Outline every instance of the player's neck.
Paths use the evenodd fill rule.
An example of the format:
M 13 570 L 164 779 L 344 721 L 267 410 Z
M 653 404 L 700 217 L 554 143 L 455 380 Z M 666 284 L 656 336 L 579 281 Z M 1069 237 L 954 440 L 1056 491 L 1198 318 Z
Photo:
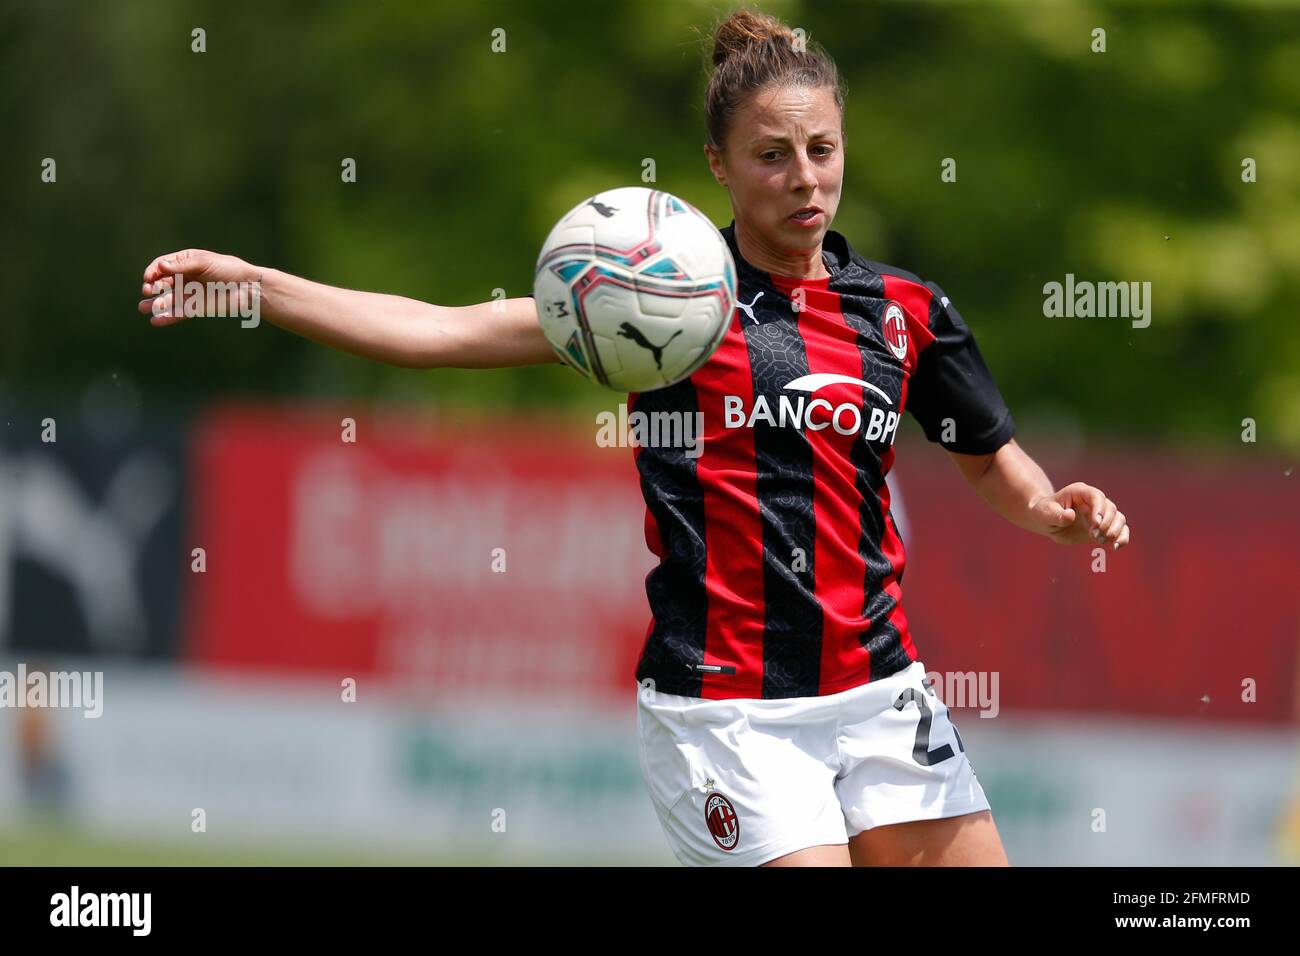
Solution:
M 821 243 L 807 253 L 784 254 L 766 246 L 759 240 L 752 240 L 738 219 L 735 230 L 737 245 L 742 257 L 751 265 L 760 270 L 781 277 L 796 279 L 828 279 L 830 275 L 824 264 Z

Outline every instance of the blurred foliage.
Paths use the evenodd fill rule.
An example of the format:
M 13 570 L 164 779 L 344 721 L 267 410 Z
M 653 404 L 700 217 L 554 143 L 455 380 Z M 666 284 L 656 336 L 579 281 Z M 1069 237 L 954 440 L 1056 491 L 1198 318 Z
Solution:
M 702 151 L 705 36 L 729 2 L 331 2 L 318 5 L 11 0 L 0 9 L 0 114 L 6 199 L 0 253 L 10 313 L 0 325 L 0 379 L 27 389 L 77 390 L 112 370 L 134 381 L 149 401 L 171 407 L 237 394 L 418 401 L 428 405 L 609 407 L 617 401 L 562 368 L 408 372 L 345 356 L 270 327 L 196 321 L 157 331 L 134 311 L 141 271 L 156 254 L 189 246 L 206 247 L 338 285 L 391 292 L 449 305 L 528 293 L 536 251 L 554 221 L 578 200 L 601 189 L 639 182 L 644 157 L 656 160 L 657 186 L 691 200 L 722 226 L 733 218 L 725 191 L 710 178 Z M 761 3 L 826 46 L 848 82 L 847 165 L 843 202 L 834 224 L 862 254 L 937 280 L 969 320 L 1018 420 L 1073 421 L 1081 429 L 1170 443 L 1238 444 L 1244 417 L 1258 420 L 1260 444 L 1300 448 L 1300 329 L 1289 310 L 1300 294 L 1300 12 L 1288 5 L 880 3 L 863 0 Z M 1044 318 L 1042 285 L 1070 274 L 1092 281 L 1151 281 L 1154 321 L 1143 330 L 1122 319 Z M 58 184 L 39 181 L 44 157 L 58 160 Z M 342 158 L 357 159 L 359 182 L 340 182 Z M 207 53 L 190 52 L 192 28 L 207 30 Z M 1258 183 L 1241 182 L 1242 158 L 1257 160 Z M 957 183 L 940 182 L 943 158 L 957 159 Z M 507 52 L 490 51 L 495 27 L 506 29 Z M 1095 27 L 1106 29 L 1107 52 L 1090 51 Z

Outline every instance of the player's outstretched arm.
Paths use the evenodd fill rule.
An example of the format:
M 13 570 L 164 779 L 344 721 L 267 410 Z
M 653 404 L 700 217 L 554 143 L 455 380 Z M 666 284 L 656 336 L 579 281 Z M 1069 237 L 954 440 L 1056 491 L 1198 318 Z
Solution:
M 235 282 L 243 305 L 248 309 L 253 295 L 258 295 L 259 318 L 315 341 L 368 358 L 407 368 L 490 368 L 525 365 L 559 361 L 539 326 L 534 300 L 527 297 L 490 301 L 468 306 L 440 306 L 400 296 L 336 288 L 271 269 L 254 266 L 238 258 L 192 248 L 158 257 L 145 269 L 139 312 L 150 315 L 153 326 L 166 326 L 183 320 L 186 309 L 177 305 L 174 288 L 179 276 L 187 288 L 190 282 L 202 283 L 207 292 Z
M 1055 491 L 1044 471 L 1012 438 L 996 452 L 988 455 L 967 455 L 949 452 L 967 481 L 995 510 L 1017 526 L 1049 537 L 1063 544 L 1091 541 L 1117 549 L 1129 544 L 1130 532 L 1125 516 L 1105 494 L 1095 487 L 1077 481 Z

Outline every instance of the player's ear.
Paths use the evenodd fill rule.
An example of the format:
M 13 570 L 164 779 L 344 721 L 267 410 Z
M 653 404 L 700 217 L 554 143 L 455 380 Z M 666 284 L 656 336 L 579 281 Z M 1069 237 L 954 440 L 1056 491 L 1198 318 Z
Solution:
M 709 163 L 710 169 L 718 183 L 725 187 L 726 183 L 725 175 L 723 171 L 721 157 L 711 144 L 704 143 L 704 152 Z

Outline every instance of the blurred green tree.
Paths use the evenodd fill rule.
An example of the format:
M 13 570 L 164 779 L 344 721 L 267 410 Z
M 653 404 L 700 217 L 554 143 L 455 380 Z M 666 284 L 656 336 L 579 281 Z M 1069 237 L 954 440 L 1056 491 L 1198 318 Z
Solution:
M 141 269 L 157 253 L 187 246 L 212 248 L 330 283 L 458 304 L 529 292 L 535 252 L 555 219 L 581 198 L 606 187 L 640 183 L 643 159 L 655 159 L 657 186 L 685 197 L 725 226 L 732 210 L 702 157 L 706 35 L 731 4 L 712 2 L 333 3 L 314 8 L 236 7 L 210 0 L 181 3 L 63 4 L 16 0 L 0 10 L 0 118 L 7 199 L 0 223 L 0 260 L 10 313 L 0 325 L 0 380 L 28 389 L 75 390 L 110 368 L 133 378 L 151 401 L 184 405 L 233 394 L 400 399 L 479 408 L 608 407 L 616 401 L 560 367 L 483 372 L 394 370 L 329 351 L 272 328 L 199 321 L 155 331 L 133 311 Z M 844 199 L 834 225 L 864 254 L 937 280 L 964 313 L 1018 418 L 1072 419 L 1088 432 L 1222 446 L 1239 441 L 1243 417 L 1257 419 L 1260 445 L 1300 448 L 1300 324 L 1285 319 L 1300 287 L 1300 13 L 1294 7 L 999 3 L 919 4 L 822 1 L 760 4 L 829 48 L 847 79 L 849 135 Z M 1134 329 L 1126 319 L 1045 318 L 1042 287 L 1069 274 L 1092 281 L 1151 281 L 1152 325 Z M 41 161 L 57 160 L 57 184 L 41 182 Z M 357 183 L 340 181 L 344 157 L 357 160 Z M 206 53 L 191 52 L 193 29 L 206 30 Z M 944 159 L 955 160 L 956 181 L 942 181 Z M 506 51 L 492 51 L 495 29 L 505 30 Z M 1255 161 L 1256 182 L 1242 181 L 1246 158 Z M 1106 52 L 1095 52 L 1095 30 L 1105 30 Z

